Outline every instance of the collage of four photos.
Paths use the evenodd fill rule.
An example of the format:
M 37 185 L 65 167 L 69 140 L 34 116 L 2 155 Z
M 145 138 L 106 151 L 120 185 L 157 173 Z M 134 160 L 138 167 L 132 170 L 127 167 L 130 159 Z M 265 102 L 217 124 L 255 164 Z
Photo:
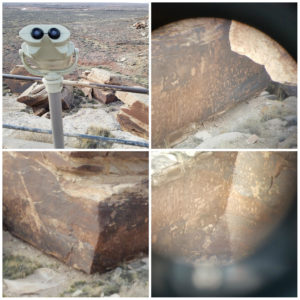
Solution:
M 256 3 L 152 2 L 2 2 L 2 277 L 2 297 L 129 297 L 297 297 L 297 39 L 297 2 Z

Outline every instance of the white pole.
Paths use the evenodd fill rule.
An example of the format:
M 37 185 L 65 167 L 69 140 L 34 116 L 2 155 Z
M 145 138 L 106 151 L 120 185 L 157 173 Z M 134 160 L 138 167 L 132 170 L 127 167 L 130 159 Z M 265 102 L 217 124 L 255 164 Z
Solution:
M 62 98 L 61 94 L 63 77 L 56 73 L 49 73 L 43 78 L 43 82 L 45 86 L 48 93 L 49 105 L 52 129 L 54 148 L 59 149 L 63 149 L 64 147 L 63 123 L 62 118 L 62 103 L 61 98 Z

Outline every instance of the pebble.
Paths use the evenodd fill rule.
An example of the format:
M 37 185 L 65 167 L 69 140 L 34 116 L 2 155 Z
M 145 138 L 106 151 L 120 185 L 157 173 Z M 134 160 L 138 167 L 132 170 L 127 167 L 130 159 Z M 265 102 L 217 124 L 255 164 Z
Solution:
M 121 275 L 122 273 L 122 269 L 119 267 L 117 267 L 113 272 L 112 278 L 113 280 L 117 280 Z
M 291 96 L 283 100 L 284 103 L 291 103 L 292 104 L 297 103 L 297 97 L 293 96 Z
M 259 95 L 262 96 L 266 96 L 270 94 L 266 91 L 264 91 Z
M 259 138 L 257 135 L 252 135 L 247 139 L 247 143 L 249 144 L 253 144 L 257 142 Z
M 275 118 L 270 120 L 269 120 L 263 123 L 267 126 L 267 127 L 276 130 L 274 129 L 279 129 L 286 126 L 287 122 L 287 121 L 279 119 L 280 118 Z
M 137 269 L 141 267 L 142 266 L 141 261 L 137 260 L 135 261 L 134 261 L 127 266 L 131 267 L 133 269 Z
M 83 290 L 76 290 L 72 295 L 72 297 L 77 297 L 81 295 L 82 291 Z
M 286 126 L 288 127 L 289 126 L 296 126 L 297 124 L 297 116 L 291 115 L 287 115 L 289 116 L 285 116 L 284 118 L 287 122 Z

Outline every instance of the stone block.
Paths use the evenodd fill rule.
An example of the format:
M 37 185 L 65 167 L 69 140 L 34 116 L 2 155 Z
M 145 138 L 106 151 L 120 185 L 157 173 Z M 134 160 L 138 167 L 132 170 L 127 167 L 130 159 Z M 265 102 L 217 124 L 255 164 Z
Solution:
M 213 259 L 219 265 L 227 264 L 246 257 L 254 252 L 256 248 L 264 239 L 280 222 L 296 199 L 297 193 L 297 153 L 287 152 L 201 152 L 188 159 L 178 159 L 178 162 L 156 171 L 152 176 L 152 250 L 167 257 L 180 257 L 190 263 L 207 263 Z
M 52 256 L 75 268 L 88 273 L 107 271 L 126 260 L 131 259 L 148 249 L 148 154 L 144 152 L 4 152 L 3 157 L 3 216 L 4 226 L 14 235 Z

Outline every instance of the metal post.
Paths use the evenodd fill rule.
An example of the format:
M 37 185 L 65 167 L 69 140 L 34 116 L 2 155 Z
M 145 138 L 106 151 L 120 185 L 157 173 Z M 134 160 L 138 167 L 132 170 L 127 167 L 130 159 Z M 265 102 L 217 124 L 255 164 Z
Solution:
M 52 126 L 53 137 L 54 147 L 59 149 L 63 149 L 64 147 L 63 125 L 62 116 L 62 110 L 61 93 L 59 92 L 57 93 L 50 93 L 48 94 L 49 102 L 50 113 Z
M 55 73 L 49 73 L 43 78 L 43 82 L 45 86 L 48 93 L 49 104 L 50 114 L 52 126 L 52 132 L 53 138 L 54 148 L 59 149 L 63 149 L 64 147 L 63 123 L 62 118 L 62 107 L 61 94 L 63 77 Z

